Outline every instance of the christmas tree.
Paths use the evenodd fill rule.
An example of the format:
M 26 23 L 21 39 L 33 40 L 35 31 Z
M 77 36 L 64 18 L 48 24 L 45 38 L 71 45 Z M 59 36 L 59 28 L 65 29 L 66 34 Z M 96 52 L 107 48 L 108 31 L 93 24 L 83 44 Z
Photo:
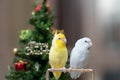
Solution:
M 34 10 L 30 19 L 29 20 L 29 24 L 30 24 L 35 27 L 34 28 L 33 30 L 28 29 L 24 30 L 21 30 L 20 35 L 20 46 L 17 50 L 17 48 L 14 49 L 15 56 L 13 60 L 13 67 L 10 67 L 10 72 L 6 77 L 7 80 L 45 80 L 45 73 L 48 68 L 49 68 L 48 59 L 48 51 L 50 46 L 51 40 L 53 36 L 51 31 L 51 27 L 53 24 L 53 18 L 52 14 L 50 10 L 50 6 L 47 0 L 43 0 L 43 2 L 37 5 L 34 5 Z
M 43 2 L 34 6 L 34 10 L 30 19 L 29 20 L 29 24 L 30 24 L 35 28 L 31 29 L 21 30 L 20 35 L 20 47 L 18 49 L 16 48 L 13 49 L 15 56 L 13 60 L 13 66 L 10 66 L 9 72 L 6 76 L 6 79 L 9 80 L 45 80 L 45 74 L 48 68 L 50 68 L 49 64 L 48 63 L 48 57 L 49 49 L 51 45 L 51 41 L 53 37 L 52 30 L 51 32 L 51 27 L 53 24 L 53 18 L 54 18 L 51 12 L 50 7 L 50 6 L 47 0 L 43 0 Z M 66 80 L 66 77 L 69 80 L 71 80 L 68 78 L 68 74 L 66 75 L 63 74 L 60 80 Z M 51 77 L 50 80 L 54 80 L 53 75 L 51 76 L 53 77 L 49 76 Z

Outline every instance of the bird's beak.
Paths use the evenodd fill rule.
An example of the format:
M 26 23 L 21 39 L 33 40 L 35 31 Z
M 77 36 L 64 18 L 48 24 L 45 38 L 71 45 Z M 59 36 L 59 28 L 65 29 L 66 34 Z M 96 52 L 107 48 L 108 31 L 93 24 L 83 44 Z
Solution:
M 91 41 L 89 44 L 91 47 L 93 45 Z
M 61 39 L 66 43 L 67 43 L 67 42 L 66 38 Z

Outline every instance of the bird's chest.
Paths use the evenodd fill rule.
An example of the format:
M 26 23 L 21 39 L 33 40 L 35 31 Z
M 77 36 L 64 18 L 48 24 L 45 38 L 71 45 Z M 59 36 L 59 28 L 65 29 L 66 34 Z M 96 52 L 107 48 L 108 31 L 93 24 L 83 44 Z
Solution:
M 88 51 L 83 52 L 85 51 L 81 52 L 83 53 L 77 53 L 80 55 L 75 56 L 74 61 L 76 61 L 75 65 L 79 66 L 80 67 L 85 66 L 87 62 L 89 54 L 88 55 Z
M 52 57 L 55 58 L 57 60 L 62 60 L 65 56 L 65 52 L 61 51 L 62 52 L 55 52 L 55 55 Z
M 88 53 L 84 53 L 86 54 L 82 54 L 77 56 L 78 61 L 85 61 L 86 59 L 87 57 L 88 59 Z
M 56 49 L 58 50 L 54 50 L 54 51 L 50 53 L 49 58 L 50 58 L 50 62 L 55 65 L 60 64 L 66 63 L 67 59 L 68 55 L 67 57 L 68 53 L 67 55 L 67 49 Z

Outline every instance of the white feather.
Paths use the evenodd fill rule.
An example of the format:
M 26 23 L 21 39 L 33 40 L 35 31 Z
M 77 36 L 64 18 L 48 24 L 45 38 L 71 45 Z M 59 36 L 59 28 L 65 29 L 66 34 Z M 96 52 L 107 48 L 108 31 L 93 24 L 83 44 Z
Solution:
M 91 41 L 89 38 L 85 37 L 85 38 L 80 39 L 75 43 L 75 47 L 72 49 L 70 57 L 70 68 L 78 68 L 78 69 L 86 67 L 85 66 L 89 55 L 89 51 L 90 45 L 88 44 L 92 42 Z M 81 73 L 79 72 L 71 72 L 70 75 L 72 79 L 78 79 L 76 78 L 80 77 Z

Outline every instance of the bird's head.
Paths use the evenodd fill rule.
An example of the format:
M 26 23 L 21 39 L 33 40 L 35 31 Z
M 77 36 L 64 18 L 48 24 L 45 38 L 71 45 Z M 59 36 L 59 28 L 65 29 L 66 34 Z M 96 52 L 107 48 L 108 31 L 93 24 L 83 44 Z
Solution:
M 90 38 L 86 37 L 80 39 L 76 42 L 75 46 L 80 46 L 81 45 L 86 48 L 90 49 L 91 45 L 92 47 L 92 42 Z
M 62 33 L 57 33 L 59 34 L 55 34 L 53 39 L 52 44 L 57 46 L 61 46 L 61 47 L 66 45 L 67 41 L 65 35 Z

